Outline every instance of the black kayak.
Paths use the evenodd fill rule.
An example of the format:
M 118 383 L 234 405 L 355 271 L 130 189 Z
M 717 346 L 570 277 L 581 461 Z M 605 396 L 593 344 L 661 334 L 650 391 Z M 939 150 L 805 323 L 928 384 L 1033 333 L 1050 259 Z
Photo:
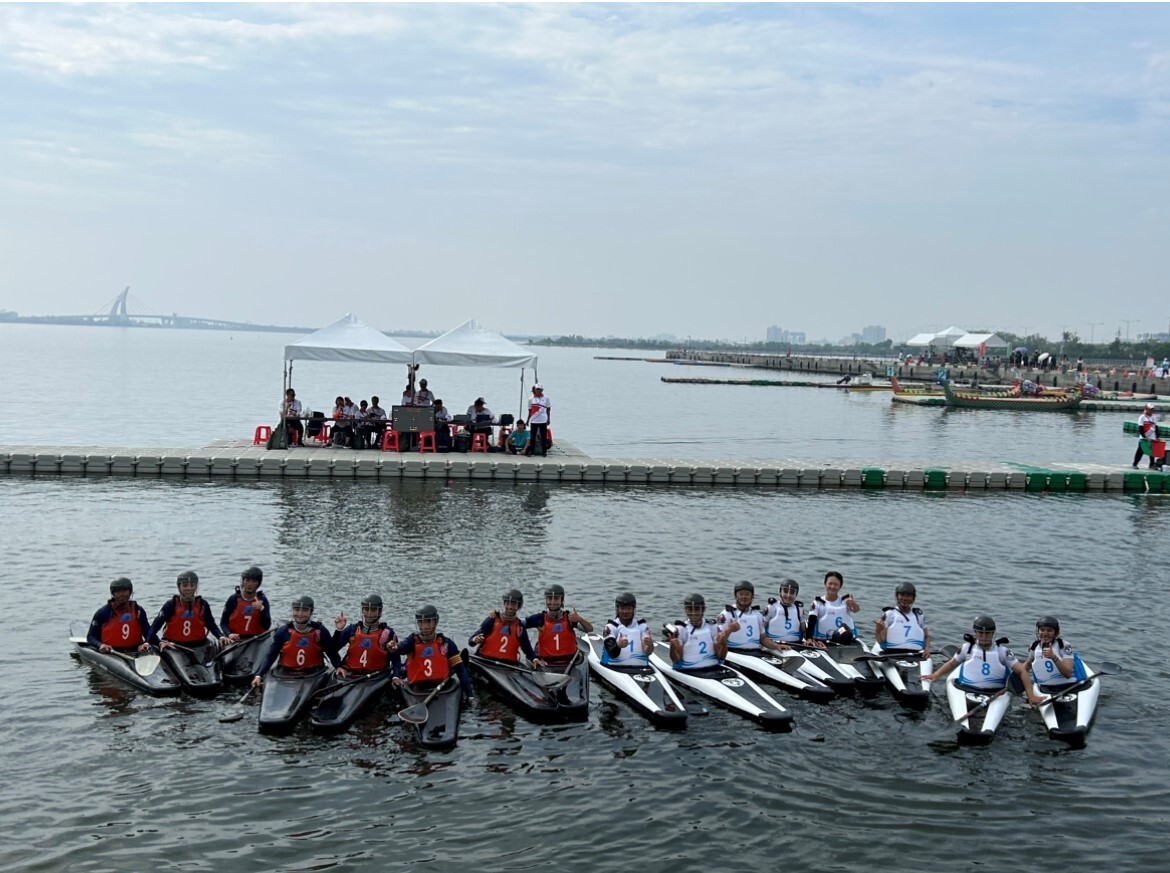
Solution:
M 212 640 L 196 644 L 174 644 L 160 649 L 161 658 L 169 667 L 182 684 L 184 690 L 196 697 L 205 698 L 214 697 L 223 688 L 223 681 L 221 665 L 216 656 L 219 652 L 218 644 Z
M 92 648 L 85 642 L 75 642 L 76 652 L 82 661 L 86 662 L 103 672 L 118 679 L 137 690 L 156 696 L 172 696 L 181 693 L 182 686 L 165 662 L 160 659 L 158 666 L 152 673 L 146 676 L 139 675 L 135 667 L 136 655 L 112 653 L 104 654 Z
M 231 684 L 240 684 L 251 681 L 270 646 L 274 630 L 270 630 L 256 636 L 245 638 L 223 650 L 218 657 L 221 666 L 224 681 Z
M 293 670 L 277 665 L 270 670 L 264 681 L 259 717 L 259 730 L 263 733 L 289 733 L 311 703 L 314 694 L 328 685 L 333 676 L 333 669 L 328 665 L 306 670 Z
M 453 747 L 457 741 L 463 701 L 462 687 L 458 679 L 453 676 L 447 679 L 438 692 L 426 705 L 427 715 L 425 723 L 413 724 L 420 745 L 429 749 L 445 749 Z M 402 685 L 401 690 L 406 706 L 423 703 L 434 689 L 434 685 Z
M 393 670 L 388 669 L 338 680 L 335 685 L 317 695 L 317 703 L 309 724 L 315 732 L 327 734 L 344 732 L 362 714 L 378 701 L 393 680 Z
M 558 705 L 560 717 L 567 721 L 585 721 L 588 717 L 589 695 L 589 670 L 588 661 L 583 651 L 579 649 L 577 654 L 564 663 L 549 663 L 547 667 L 537 668 L 537 672 L 561 674 L 569 676 L 569 682 L 563 687 L 550 692 Z
M 852 672 L 854 687 L 861 692 L 871 694 L 876 693 L 884 689 L 886 682 L 884 674 L 879 670 L 875 669 L 870 661 L 859 661 L 855 659 L 869 654 L 860 641 L 856 640 L 846 645 L 838 645 L 829 641 L 823 651 L 846 673 Z
M 554 693 L 537 684 L 532 670 L 520 665 L 484 657 L 476 653 L 465 657 L 471 671 L 485 680 L 495 694 L 506 702 L 514 709 L 531 720 L 539 722 L 552 722 L 564 720 L 561 708 Z

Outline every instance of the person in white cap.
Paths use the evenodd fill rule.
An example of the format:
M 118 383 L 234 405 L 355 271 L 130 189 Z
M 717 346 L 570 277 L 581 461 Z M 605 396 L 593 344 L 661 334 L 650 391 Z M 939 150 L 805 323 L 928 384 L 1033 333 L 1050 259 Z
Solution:
M 1142 415 L 1138 418 L 1138 429 L 1139 443 L 1132 464 L 1133 468 L 1137 468 L 1143 454 L 1142 439 L 1151 442 L 1157 440 L 1157 420 L 1154 414 L 1154 405 L 1147 402 Z M 1152 470 L 1160 464 L 1156 464 L 1151 445 L 1149 466 Z
M 548 398 L 544 394 L 543 387 L 539 382 L 532 386 L 532 396 L 529 401 L 529 419 L 528 423 L 530 434 L 528 446 L 525 453 L 530 456 L 537 452 L 543 457 L 546 456 L 547 448 L 549 444 L 548 427 L 550 422 L 551 404 Z

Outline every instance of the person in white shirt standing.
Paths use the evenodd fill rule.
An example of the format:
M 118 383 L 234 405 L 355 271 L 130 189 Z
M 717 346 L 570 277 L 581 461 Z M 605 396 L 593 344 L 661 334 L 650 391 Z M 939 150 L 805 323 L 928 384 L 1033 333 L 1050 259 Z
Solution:
M 549 400 L 544 394 L 542 385 L 538 383 L 532 386 L 532 396 L 529 401 L 529 419 L 528 423 L 530 434 L 528 447 L 525 454 L 530 456 L 537 452 L 543 457 L 546 456 L 547 448 L 549 443 L 548 434 L 548 427 L 550 422 L 551 404 Z
M 1131 466 L 1136 469 L 1144 453 L 1142 441 L 1147 441 L 1151 443 L 1157 439 L 1157 419 L 1154 413 L 1153 404 L 1147 403 L 1142 414 L 1138 420 L 1138 429 L 1139 443 Z M 1155 460 L 1151 444 L 1150 453 L 1149 469 L 1153 469 L 1158 465 Z

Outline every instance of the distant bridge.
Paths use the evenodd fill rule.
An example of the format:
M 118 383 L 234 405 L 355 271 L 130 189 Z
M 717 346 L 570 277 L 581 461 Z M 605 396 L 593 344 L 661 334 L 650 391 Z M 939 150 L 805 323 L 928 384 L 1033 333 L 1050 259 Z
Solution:
M 23 316 L 7 311 L 0 311 L 0 322 L 126 327 L 176 328 L 193 329 L 309 333 L 317 328 L 312 328 L 237 322 L 186 316 L 131 312 L 128 305 L 129 285 L 113 301 L 108 309 L 92 315 Z

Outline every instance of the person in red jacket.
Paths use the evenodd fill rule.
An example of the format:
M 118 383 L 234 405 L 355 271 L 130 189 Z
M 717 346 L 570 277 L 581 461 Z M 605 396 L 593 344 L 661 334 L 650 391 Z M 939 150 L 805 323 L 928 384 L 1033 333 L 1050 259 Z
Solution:
M 383 601 L 380 595 L 372 593 L 363 598 L 361 605 L 362 620 L 347 626 L 344 613 L 340 614 L 335 621 L 336 630 L 335 647 L 339 653 L 346 646 L 346 655 L 336 673 L 342 678 L 371 673 L 392 668 L 394 677 L 401 674 L 400 658 L 393 648 L 397 638 L 392 628 L 382 620 Z
M 179 574 L 177 581 L 178 594 L 164 605 L 149 629 L 148 641 L 162 649 L 174 644 L 186 646 L 203 644 L 210 636 L 222 645 L 226 641 L 214 618 L 210 606 L 197 594 L 199 581 L 194 571 L 185 571 Z M 158 633 L 161 628 L 164 632 L 161 641 Z
M 319 622 L 311 620 L 314 607 L 313 597 L 302 595 L 292 601 L 292 620 L 273 635 L 272 643 L 252 682 L 253 687 L 261 686 L 264 677 L 278 659 L 283 668 L 291 670 L 310 670 L 322 666 L 327 658 L 334 667 L 341 666 L 333 639 L 329 631 Z
M 546 611 L 526 617 L 524 624 L 525 629 L 538 628 L 537 648 L 538 666 L 568 662 L 578 653 L 578 644 L 575 629 L 579 628 L 587 633 L 593 630 L 593 625 L 574 610 L 566 612 L 563 607 L 565 592 L 563 586 L 553 583 L 544 590 Z
M 518 589 L 511 589 L 503 595 L 503 613 L 493 609 L 477 631 L 469 640 L 470 644 L 478 647 L 477 654 L 484 657 L 511 663 L 518 663 L 522 651 L 531 661 L 536 662 L 536 654 L 532 647 L 524 628 L 524 624 L 517 616 L 518 608 L 523 605 L 523 595 Z
M 132 599 L 133 587 L 130 578 L 120 577 L 110 583 L 110 598 L 106 605 L 99 609 L 93 617 L 87 635 L 87 641 L 92 648 L 104 653 L 115 651 L 126 653 L 149 650 L 150 646 L 147 640 L 150 630 L 146 611 Z
M 453 674 L 457 676 L 463 689 L 465 700 L 473 697 L 472 683 L 458 648 L 453 641 L 437 633 L 439 613 L 436 607 L 428 604 L 419 608 L 415 614 L 418 631 L 401 642 L 393 641 L 390 646 L 405 658 L 405 684 L 426 690 L 444 681 Z M 396 677 L 394 684 L 402 686 L 403 680 Z

